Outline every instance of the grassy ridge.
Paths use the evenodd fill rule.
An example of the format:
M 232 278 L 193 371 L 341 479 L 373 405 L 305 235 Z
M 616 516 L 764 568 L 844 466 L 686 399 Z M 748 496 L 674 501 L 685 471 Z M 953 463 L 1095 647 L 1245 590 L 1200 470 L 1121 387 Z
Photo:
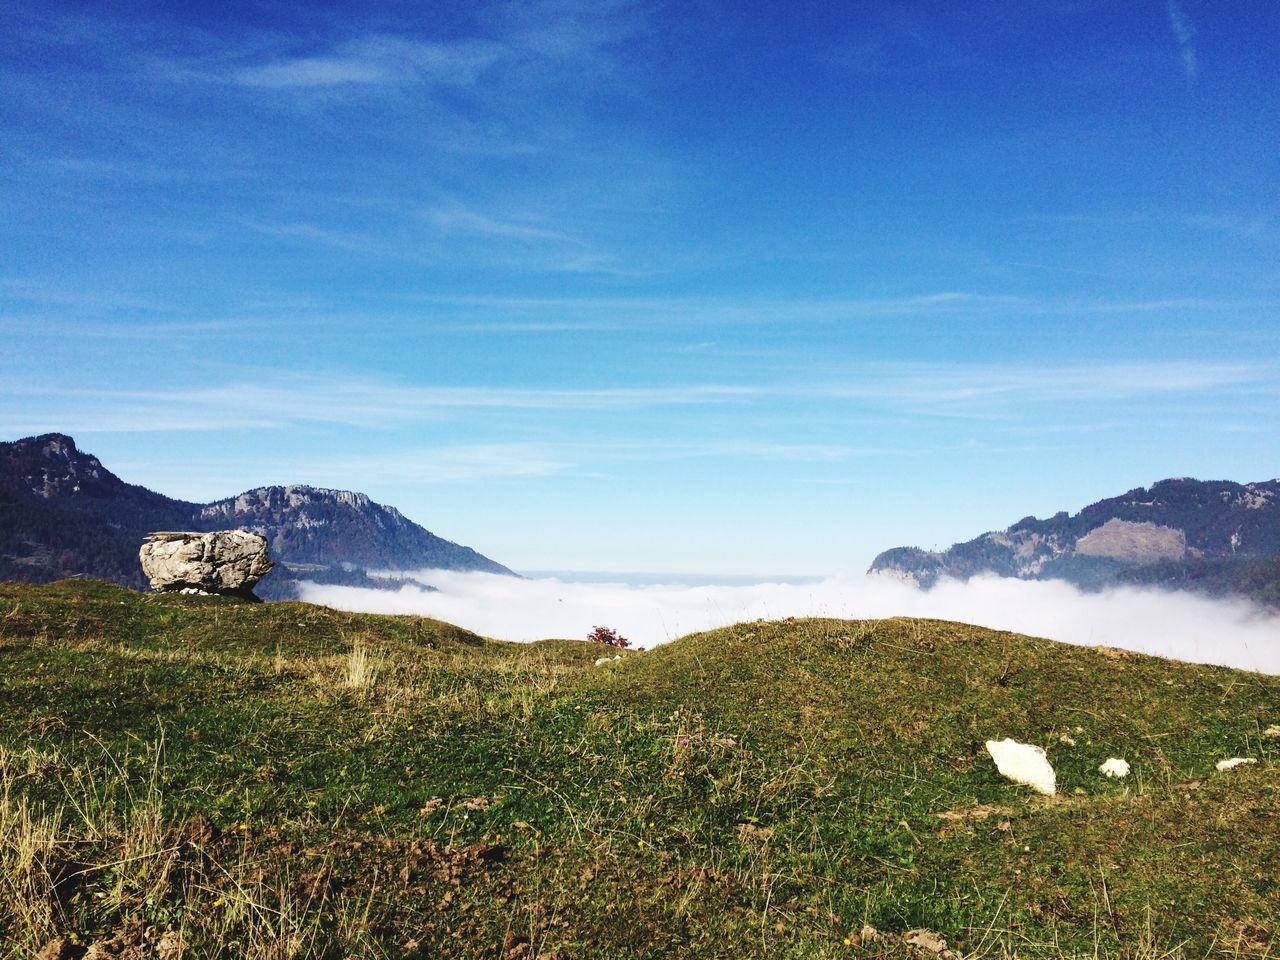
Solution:
M 0 587 L 0 957 L 28 955 L 56 936 L 109 942 L 138 956 L 385 957 L 817 957 L 922 955 L 900 935 L 923 927 L 944 937 L 957 956 L 1275 956 L 1280 950 L 1280 740 L 1263 734 L 1280 720 L 1280 678 L 1083 649 L 950 623 L 916 620 L 759 622 L 693 636 L 595 668 L 599 648 L 570 640 L 506 645 L 427 619 L 346 614 L 308 605 L 140 595 L 101 583 L 68 584 Z M 1059 773 L 1059 797 L 1037 798 L 997 776 L 982 742 L 1007 735 L 1045 746 Z M 1122 783 L 1096 773 L 1107 756 L 1128 758 L 1134 773 Z M 1213 763 L 1234 755 L 1262 761 L 1221 775 Z

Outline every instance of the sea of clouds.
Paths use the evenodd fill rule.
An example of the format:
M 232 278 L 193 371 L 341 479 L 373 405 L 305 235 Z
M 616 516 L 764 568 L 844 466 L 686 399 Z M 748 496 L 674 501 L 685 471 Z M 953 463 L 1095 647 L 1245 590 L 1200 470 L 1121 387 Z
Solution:
M 436 588 L 437 593 L 410 587 L 392 591 L 304 583 L 304 600 L 346 610 L 421 615 L 444 620 L 490 637 L 520 642 L 554 637 L 583 639 L 596 624 L 611 627 L 641 646 L 654 646 L 693 632 L 750 620 L 813 616 L 859 619 L 906 616 L 946 619 L 1049 638 L 1073 644 L 1113 646 L 1187 661 L 1218 664 L 1280 675 L 1280 617 L 1246 601 L 1213 600 L 1188 594 L 1130 587 L 1089 594 L 1061 581 L 1026 581 L 988 576 L 964 583 L 946 580 L 927 592 L 888 576 L 851 574 L 804 582 L 767 582 L 730 584 L 593 582 L 563 578 L 518 578 L 488 574 L 424 570 L 410 576 Z

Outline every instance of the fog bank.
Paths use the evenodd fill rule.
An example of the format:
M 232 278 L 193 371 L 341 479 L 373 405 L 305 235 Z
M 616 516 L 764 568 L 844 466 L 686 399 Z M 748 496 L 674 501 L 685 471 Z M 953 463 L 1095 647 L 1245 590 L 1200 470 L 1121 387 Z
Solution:
M 745 585 L 645 584 L 582 582 L 551 578 L 523 579 L 487 574 L 428 570 L 411 576 L 438 589 L 437 593 L 406 587 L 396 592 L 303 583 L 303 599 L 346 610 L 431 616 L 501 640 L 528 641 L 552 637 L 584 639 L 594 625 L 610 626 L 639 645 L 652 646 L 689 633 L 748 620 L 814 616 L 857 619 L 908 616 L 953 620 L 1079 644 L 1113 646 L 1192 662 L 1213 663 L 1280 675 L 1280 618 L 1244 601 L 1212 600 L 1191 595 L 1148 589 L 1116 589 L 1090 595 L 1060 581 L 1027 581 L 990 577 L 963 582 L 944 581 L 928 592 L 886 576 L 840 575 L 809 583 L 762 582 Z

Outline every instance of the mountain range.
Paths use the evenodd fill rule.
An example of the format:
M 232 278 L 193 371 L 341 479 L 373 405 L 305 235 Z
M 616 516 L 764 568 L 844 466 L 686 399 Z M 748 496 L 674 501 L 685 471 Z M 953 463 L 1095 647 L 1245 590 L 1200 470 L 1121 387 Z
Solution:
M 445 540 L 364 494 L 302 485 L 266 486 L 206 504 L 177 500 L 122 480 L 65 434 L 52 433 L 0 444 L 0 580 L 46 582 L 73 576 L 102 578 L 141 590 L 148 586 L 138 561 L 138 547 L 147 533 L 158 530 L 248 529 L 266 536 L 278 568 L 256 588 L 263 598 L 277 599 L 296 597 L 300 580 L 392 589 L 411 581 L 411 572 L 427 568 L 515 575 L 511 570 L 470 548 Z M 1174 478 L 1093 503 L 1073 515 L 1063 511 L 1045 519 L 1030 517 L 941 551 L 899 546 L 877 555 L 870 571 L 898 576 L 927 588 L 944 578 L 964 580 L 977 575 L 1064 580 L 1088 590 L 1120 585 L 1152 585 L 1219 596 L 1243 596 L 1280 609 L 1280 479 L 1246 484 Z
M 261 596 L 274 599 L 295 597 L 299 580 L 367 586 L 398 586 L 405 579 L 370 577 L 366 571 L 410 571 L 431 568 L 515 575 L 511 570 L 471 549 L 436 536 L 391 507 L 378 504 L 364 494 L 300 485 L 264 486 L 207 505 L 174 499 L 120 479 L 64 434 L 52 433 L 0 444 L 0 580 L 46 582 L 73 576 L 94 576 L 142 590 L 148 585 L 138 562 L 138 547 L 147 533 L 158 530 L 207 530 L 241 528 L 265 535 L 278 568 L 256 588 Z
M 1073 515 L 1061 511 L 1046 520 L 1028 516 L 1002 531 L 990 532 L 940 552 L 902 546 L 882 552 L 872 563 L 870 571 L 898 575 L 927 588 L 943 577 L 963 580 L 986 573 L 1023 579 L 1061 579 L 1086 589 L 1128 584 L 1191 590 L 1217 596 L 1242 595 L 1272 606 L 1280 606 L 1280 480 L 1244 484 L 1175 477 L 1091 504 Z

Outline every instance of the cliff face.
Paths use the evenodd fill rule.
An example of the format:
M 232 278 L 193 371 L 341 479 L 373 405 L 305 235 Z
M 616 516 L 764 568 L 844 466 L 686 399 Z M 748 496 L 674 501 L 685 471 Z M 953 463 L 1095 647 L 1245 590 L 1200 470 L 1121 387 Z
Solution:
M 138 562 L 138 548 L 147 533 L 158 530 L 207 530 L 241 528 L 266 536 L 279 569 L 262 583 L 258 593 L 273 598 L 292 596 L 299 577 L 374 586 L 362 572 L 367 569 L 407 570 L 429 568 L 511 573 L 507 568 L 467 547 L 437 537 L 391 507 L 375 503 L 366 494 L 297 485 L 264 487 L 205 505 L 173 499 L 119 479 L 95 457 L 80 451 L 71 437 L 55 433 L 0 444 L 0 580 L 43 582 L 74 576 L 102 578 L 138 589 L 147 586 Z
M 1027 579 L 1063 579 L 1087 588 L 1123 583 L 1144 583 L 1196 589 L 1218 594 L 1245 594 L 1269 603 L 1280 603 L 1280 480 L 1244 484 L 1176 478 L 1091 504 L 1073 516 L 1063 511 L 1045 520 L 1027 517 L 1002 531 L 990 532 L 941 552 L 906 548 L 889 549 L 875 558 L 870 571 L 898 575 L 927 587 L 943 576 L 964 579 L 984 573 Z

